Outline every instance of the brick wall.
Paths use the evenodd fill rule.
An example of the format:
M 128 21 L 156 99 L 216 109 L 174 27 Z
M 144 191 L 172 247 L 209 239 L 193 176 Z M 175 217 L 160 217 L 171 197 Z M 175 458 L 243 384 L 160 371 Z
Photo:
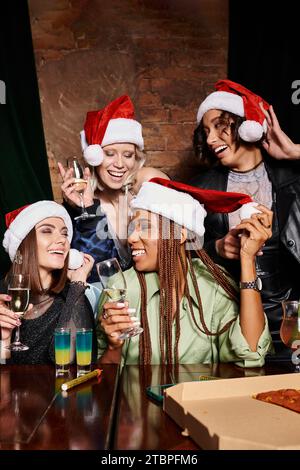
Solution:
M 213 82 L 227 75 L 228 15 L 228 0 L 29 0 L 32 31 L 49 163 L 55 199 L 61 201 L 60 180 L 56 167 L 57 160 L 63 162 L 72 155 L 81 155 L 79 136 L 88 110 L 98 109 L 121 94 L 129 94 L 135 105 L 137 118 L 142 122 L 147 154 L 147 164 L 160 168 L 174 178 L 185 181 L 195 172 L 195 162 L 193 158 L 191 143 L 197 109 L 201 101 L 212 88 Z

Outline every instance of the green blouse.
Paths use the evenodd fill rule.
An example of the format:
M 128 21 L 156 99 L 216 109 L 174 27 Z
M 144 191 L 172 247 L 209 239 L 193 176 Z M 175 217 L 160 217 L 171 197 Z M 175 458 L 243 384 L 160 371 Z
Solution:
M 210 274 L 201 260 L 194 258 L 193 265 L 198 283 L 206 324 L 210 331 L 218 331 L 231 319 L 236 318 L 227 331 L 218 336 L 208 336 L 198 330 L 193 321 L 190 312 L 187 298 L 183 297 L 180 304 L 180 328 L 179 351 L 179 362 L 183 364 L 233 362 L 242 367 L 259 367 L 264 365 L 264 358 L 271 346 L 271 340 L 266 317 L 265 321 L 265 328 L 260 337 L 256 351 L 251 350 L 241 331 L 238 313 L 239 307 L 226 293 Z M 147 310 L 152 348 L 152 364 L 160 364 L 159 325 L 159 306 L 160 294 L 159 279 L 157 273 L 145 273 L 147 289 Z M 127 284 L 127 299 L 131 308 L 136 308 L 136 316 L 140 319 L 141 297 L 140 285 L 135 270 L 132 268 L 124 272 Z M 139 364 L 139 335 L 125 341 L 122 350 L 123 364 L 126 357 L 126 364 Z M 188 272 L 188 284 L 194 311 L 198 324 L 200 323 L 197 299 L 190 272 Z M 97 335 L 98 339 L 98 357 L 102 355 L 107 347 L 107 338 L 98 321 Z M 102 307 L 106 300 L 104 293 L 100 298 L 98 311 L 100 316 L 102 311 Z M 175 323 L 174 321 L 173 339 L 175 338 Z

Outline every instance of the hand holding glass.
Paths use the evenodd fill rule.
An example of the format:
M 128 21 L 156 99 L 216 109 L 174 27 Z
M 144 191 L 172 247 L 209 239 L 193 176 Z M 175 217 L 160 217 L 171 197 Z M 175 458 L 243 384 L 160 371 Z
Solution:
M 25 314 L 28 307 L 29 302 L 30 290 L 30 274 L 14 274 L 10 276 L 8 286 L 8 293 L 11 297 L 10 305 L 10 309 L 21 317 Z M 22 344 L 20 340 L 20 327 L 18 326 L 16 330 L 14 342 L 10 344 L 7 348 L 12 351 L 24 351 L 30 348 L 26 345 Z
M 281 325 L 280 331 L 280 335 L 281 339 L 286 346 L 292 349 L 292 361 L 295 366 L 295 372 L 300 372 L 300 358 L 296 351 L 300 349 L 300 303 L 297 301 L 282 301 L 283 313 L 283 319 Z
M 85 190 L 88 183 L 88 181 L 84 179 L 84 172 L 82 167 L 76 157 L 71 158 L 73 159 L 68 159 L 67 164 L 68 162 L 68 168 L 73 168 L 73 175 L 75 179 L 74 184 L 74 188 L 77 192 L 79 196 L 82 212 L 80 216 L 75 217 L 75 220 L 80 219 L 84 220 L 90 218 L 96 217 L 96 214 L 89 214 L 85 207 L 83 196 Z
M 100 281 L 107 296 L 108 302 L 120 302 L 124 303 L 126 299 L 126 292 L 127 288 L 125 278 L 117 259 L 116 258 L 113 258 L 97 263 L 96 266 Z M 143 332 L 143 328 L 136 326 L 125 330 L 119 335 L 118 339 L 126 339 L 138 335 Z

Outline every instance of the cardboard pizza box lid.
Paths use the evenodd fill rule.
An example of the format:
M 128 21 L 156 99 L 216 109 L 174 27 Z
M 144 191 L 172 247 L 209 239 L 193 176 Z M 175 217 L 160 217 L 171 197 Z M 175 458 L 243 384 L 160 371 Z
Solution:
M 230 450 L 245 449 L 300 449 L 300 414 L 276 405 L 267 403 L 254 399 L 253 395 L 262 392 L 289 388 L 300 389 L 300 374 L 293 373 L 289 374 L 225 379 L 201 382 L 188 382 L 179 384 L 165 390 L 164 409 L 176 422 L 201 448 L 213 450 L 218 449 Z

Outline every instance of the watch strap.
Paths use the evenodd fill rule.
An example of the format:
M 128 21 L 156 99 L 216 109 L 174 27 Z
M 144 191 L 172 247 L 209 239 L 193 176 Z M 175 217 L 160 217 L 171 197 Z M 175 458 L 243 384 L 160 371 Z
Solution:
M 254 279 L 256 280 L 246 282 L 240 281 L 239 286 L 240 289 L 253 289 L 259 292 L 260 290 L 258 284 L 258 278 Z

